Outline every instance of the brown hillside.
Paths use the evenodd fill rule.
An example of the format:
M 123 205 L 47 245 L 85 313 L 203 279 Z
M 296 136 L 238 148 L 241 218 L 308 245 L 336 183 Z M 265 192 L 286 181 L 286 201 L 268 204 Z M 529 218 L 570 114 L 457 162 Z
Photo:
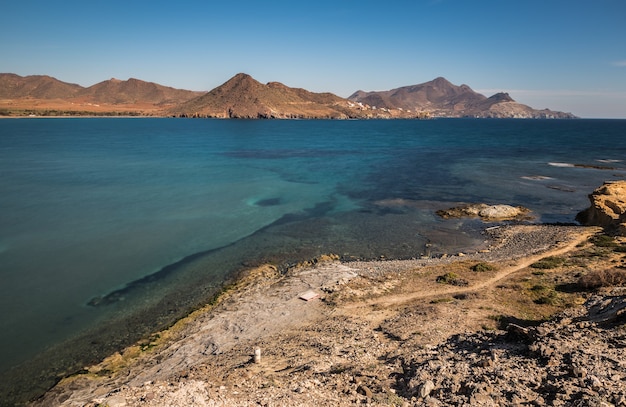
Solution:
M 349 100 L 371 106 L 429 112 L 434 116 L 445 117 L 467 117 L 516 118 L 573 118 L 572 114 L 545 110 L 536 110 L 528 106 L 515 102 L 507 93 L 498 93 L 488 98 L 481 94 L 474 91 L 467 85 L 456 86 L 444 78 L 440 77 L 431 81 L 416 85 L 402 87 L 386 91 L 378 91 L 370 92 L 358 91 L 349 97 Z
M 22 77 L 18 75 L 8 73 L 0 75 L 0 115 L 17 116 L 32 115 L 61 116 L 100 115 L 162 115 L 163 109 L 176 105 L 198 96 L 202 93 L 177 89 L 132 78 L 126 81 L 114 79 L 101 82 L 88 88 L 75 84 L 69 84 L 48 76 L 30 76 Z
M 345 118 L 357 114 L 348 108 L 348 101 L 330 93 L 318 94 L 301 89 L 294 89 L 277 82 L 263 84 L 257 81 L 249 75 L 242 73 L 236 75 L 222 85 L 199 97 L 172 109 L 171 113 L 178 116 L 190 116 L 232 118 Z
M 12 73 L 0 73 L 0 99 L 14 99 L 23 98 L 46 99 L 61 99 L 73 97 L 76 93 L 82 89 L 80 85 L 63 82 L 49 76 L 43 75 L 36 75 L 23 77 Z
M 132 78 L 128 80 L 110 79 L 86 88 L 42 75 L 22 77 L 14 74 L 0 74 L 0 116 L 50 115 L 69 116 L 92 115 L 127 115 L 236 118 L 410 118 L 443 117 L 534 118 L 573 118 L 571 114 L 546 110 L 537 110 L 516 102 L 506 93 L 499 93 L 489 98 L 474 91 L 467 85 L 457 86 L 441 77 L 425 83 L 377 92 L 356 92 L 347 100 L 330 93 L 315 93 L 299 88 L 292 88 L 278 82 L 261 83 L 244 73 L 237 74 L 225 83 L 207 93 L 176 89 Z
M 376 118 L 409 117 L 407 113 L 399 110 L 389 110 L 385 109 L 375 110 L 365 106 L 359 105 L 330 93 L 315 93 L 299 88 L 292 88 L 278 82 L 260 83 L 249 75 L 242 73 L 236 75 L 225 83 L 202 96 L 187 102 L 168 111 L 171 115 L 183 117 L 249 118 Z
M 164 86 L 151 82 L 147 82 L 133 78 L 124 81 L 113 78 L 109 80 L 101 82 L 78 92 L 77 97 L 81 99 L 94 103 L 121 104 L 135 104 L 137 103 L 159 105 L 171 105 L 180 103 L 189 100 L 198 96 L 197 92 L 182 90 Z
M 426 109 L 435 110 L 463 110 L 476 105 L 485 100 L 485 96 L 475 92 L 467 85 L 456 86 L 451 83 L 441 76 L 431 81 L 425 83 L 393 89 L 388 91 L 374 92 L 367 92 L 359 91 L 348 98 L 351 100 L 366 103 L 373 106 L 391 108 L 399 108 L 416 110 L 422 110 Z

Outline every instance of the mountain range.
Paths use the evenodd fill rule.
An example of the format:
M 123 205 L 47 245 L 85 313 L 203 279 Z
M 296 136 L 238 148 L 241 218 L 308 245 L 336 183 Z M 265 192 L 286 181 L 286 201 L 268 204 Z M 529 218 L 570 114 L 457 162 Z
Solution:
M 46 75 L 21 76 L 10 73 L 0 74 L 0 115 L 18 116 L 22 115 L 126 115 L 229 118 L 332 118 L 336 119 L 458 117 L 521 118 L 574 118 L 573 114 L 547 110 L 538 110 L 516 102 L 506 92 L 487 97 L 474 91 L 467 85 L 457 86 L 440 77 L 428 82 L 385 91 L 371 92 L 357 91 L 346 99 L 330 93 L 315 93 L 299 88 L 292 88 L 278 82 L 260 83 L 249 75 L 242 73 L 236 75 L 223 84 L 208 92 L 200 92 L 177 89 L 133 78 L 126 80 L 110 79 L 85 88 L 77 84 L 67 83 Z

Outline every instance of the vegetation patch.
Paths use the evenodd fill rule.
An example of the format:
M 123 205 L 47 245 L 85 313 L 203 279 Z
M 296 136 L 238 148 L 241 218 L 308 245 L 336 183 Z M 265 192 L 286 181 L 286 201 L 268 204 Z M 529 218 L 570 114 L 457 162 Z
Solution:
M 458 286 L 465 286 L 469 285 L 468 281 L 459 277 L 456 273 L 450 272 L 449 272 L 442 275 L 441 275 L 436 278 L 436 282 L 442 284 L 446 284 Z
M 536 269 L 552 269 L 557 268 L 565 264 L 565 259 L 560 257 L 554 256 L 550 256 L 537 261 L 529 266 Z
M 582 276 L 578 281 L 579 286 L 584 289 L 596 289 L 604 287 L 610 287 L 626 285 L 626 270 L 622 269 L 610 269 L 604 270 L 592 271 Z
M 453 302 L 454 300 L 454 298 L 448 297 L 444 297 L 442 298 L 438 298 L 431 301 L 432 304 L 442 303 L 446 303 Z
M 465 300 L 476 299 L 480 297 L 480 296 L 478 293 L 474 292 L 468 292 L 466 293 L 460 293 L 453 296 L 454 299 L 459 300 Z
M 541 276 L 546 274 L 546 272 L 541 270 L 536 270 L 538 271 L 534 271 L 533 270 L 532 275 L 537 276 Z
M 610 236 L 602 234 L 598 235 L 595 235 L 590 239 L 591 243 L 598 247 L 616 247 L 620 246 L 618 242 L 616 242 L 614 238 Z
M 159 338 L 161 337 L 159 333 L 154 333 L 156 334 L 151 335 L 147 340 L 138 344 L 139 348 L 143 352 L 147 351 L 157 346 Z
M 470 267 L 471 270 L 475 272 L 485 272 L 492 271 L 496 270 L 496 267 L 490 263 L 480 262 Z
M 557 292 L 553 290 L 547 290 L 541 295 L 533 301 L 537 304 L 557 306 L 562 304 L 562 300 L 559 296 Z

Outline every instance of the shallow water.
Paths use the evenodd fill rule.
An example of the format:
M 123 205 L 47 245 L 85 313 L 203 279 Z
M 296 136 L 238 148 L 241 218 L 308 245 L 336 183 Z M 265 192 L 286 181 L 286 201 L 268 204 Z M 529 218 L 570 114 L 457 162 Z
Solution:
M 588 206 L 587 194 L 606 180 L 626 177 L 625 121 L 589 120 L 552 121 L 530 120 L 259 121 L 156 119 L 24 119 L 0 121 L 0 301 L 1 310 L 0 371 L 5 372 L 22 363 L 37 363 L 42 389 L 49 384 L 50 377 L 65 373 L 168 324 L 207 300 L 230 274 L 265 260 L 286 264 L 330 252 L 346 258 L 406 258 L 467 250 L 480 244 L 482 223 L 474 220 L 440 220 L 433 212 L 459 202 L 504 203 L 532 208 L 538 222 L 572 222 L 577 212 Z

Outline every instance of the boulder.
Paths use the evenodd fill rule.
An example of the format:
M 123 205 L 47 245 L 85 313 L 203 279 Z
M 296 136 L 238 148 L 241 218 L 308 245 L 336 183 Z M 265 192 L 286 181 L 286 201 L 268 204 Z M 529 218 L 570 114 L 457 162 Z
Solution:
M 458 206 L 444 210 L 437 211 L 438 215 L 445 219 L 465 217 L 478 217 L 486 221 L 524 220 L 530 218 L 529 214 L 530 210 L 520 206 L 515 207 L 510 205 L 499 204 L 495 205 L 490 205 L 481 203 Z
M 626 235 L 626 180 L 613 181 L 606 182 L 589 195 L 591 206 L 577 215 L 575 219 L 583 225 L 592 226 L 598 226 L 603 227 L 606 231 L 622 235 Z

